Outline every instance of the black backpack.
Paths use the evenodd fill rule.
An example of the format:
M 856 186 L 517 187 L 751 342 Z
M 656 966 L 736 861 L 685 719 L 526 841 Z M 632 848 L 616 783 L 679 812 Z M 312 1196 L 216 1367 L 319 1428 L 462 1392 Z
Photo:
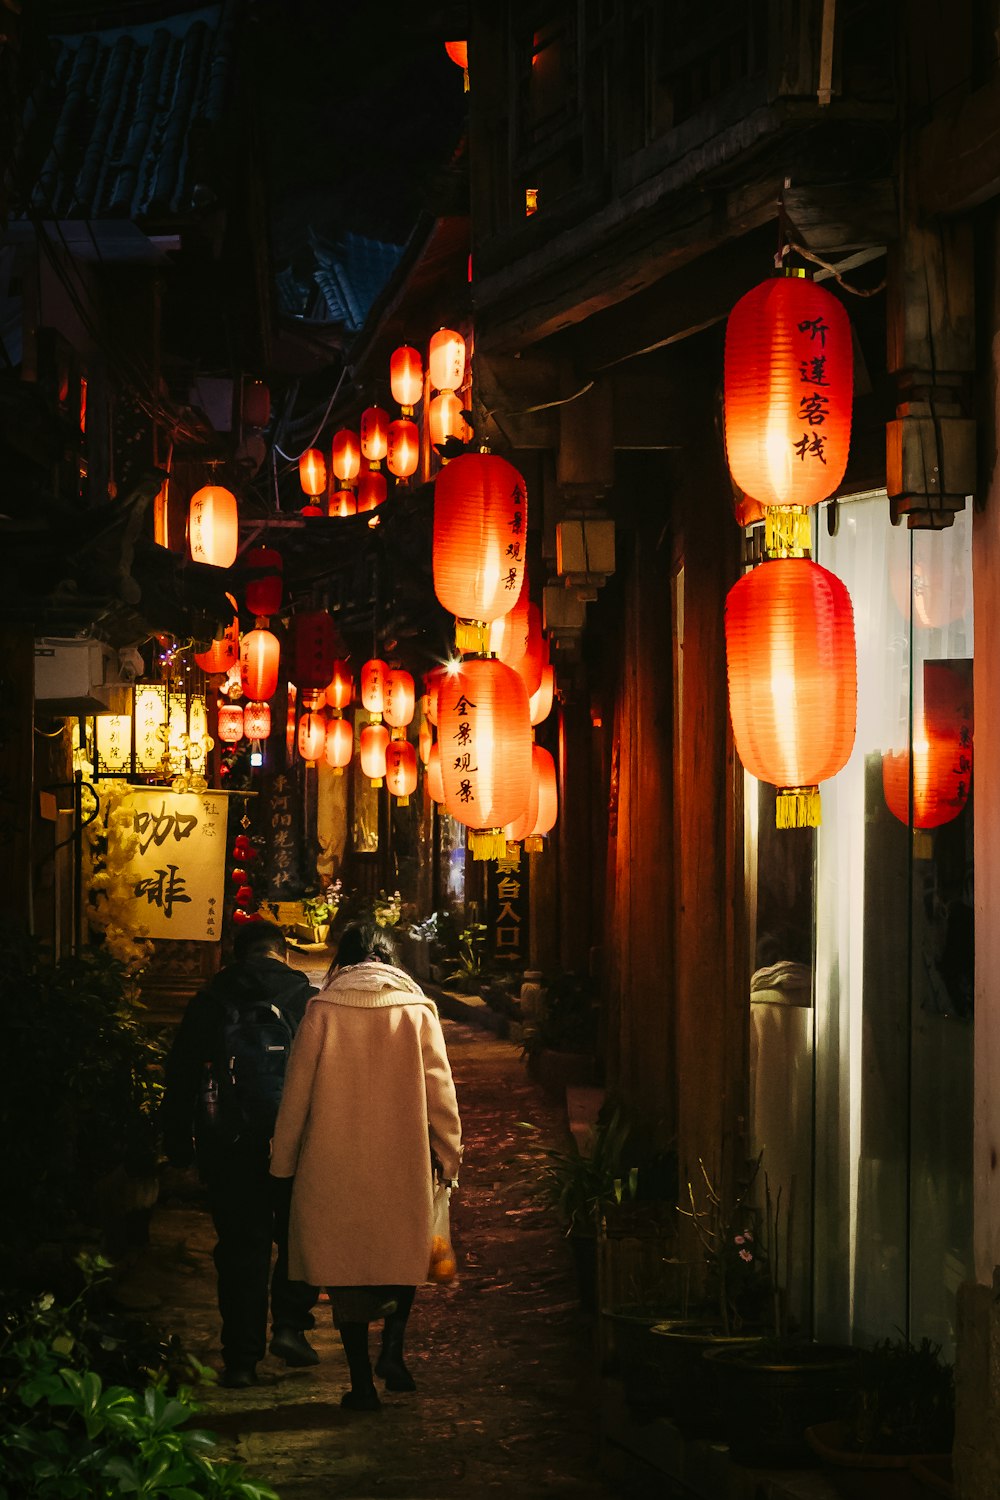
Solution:
M 273 1135 L 294 1029 L 277 1005 L 260 999 L 237 1004 L 231 1001 L 221 1001 L 222 1023 L 216 1056 L 205 1064 L 195 1137 L 204 1146 L 229 1146 L 241 1142 L 264 1146 Z

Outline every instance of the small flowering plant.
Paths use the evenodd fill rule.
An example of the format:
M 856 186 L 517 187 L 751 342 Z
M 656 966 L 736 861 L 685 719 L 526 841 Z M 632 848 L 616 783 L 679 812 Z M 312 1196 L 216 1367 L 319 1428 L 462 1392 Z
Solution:
M 303 898 L 302 907 L 307 924 L 321 925 L 330 923 L 337 914 L 341 900 L 342 882 L 338 879 L 327 886 L 324 891 L 313 897 Z
M 772 1282 L 766 1249 L 757 1231 L 757 1213 L 749 1201 L 761 1168 L 762 1154 L 751 1165 L 744 1182 L 738 1185 L 728 1206 L 712 1180 L 703 1160 L 699 1158 L 701 1179 L 700 1192 L 690 1180 L 687 1185 L 688 1206 L 678 1205 L 678 1212 L 691 1220 L 704 1254 L 709 1274 L 709 1287 L 717 1299 L 724 1332 L 728 1335 L 739 1330 L 745 1323 L 761 1321 L 769 1313 L 772 1296 Z

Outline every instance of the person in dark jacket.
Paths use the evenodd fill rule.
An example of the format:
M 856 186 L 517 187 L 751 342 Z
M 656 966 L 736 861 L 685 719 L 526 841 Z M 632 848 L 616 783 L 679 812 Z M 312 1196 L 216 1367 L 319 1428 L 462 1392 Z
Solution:
M 211 1060 L 219 1058 L 227 1010 L 265 1004 L 276 1007 L 294 1035 L 315 989 L 304 975 L 288 966 L 285 936 L 275 924 L 260 921 L 241 926 L 234 939 L 234 962 L 222 968 L 188 1005 L 167 1058 L 162 1113 L 165 1152 L 171 1165 L 184 1169 L 195 1163 L 206 1186 L 217 1239 L 214 1255 L 222 1327 L 221 1340 L 224 1368 L 219 1383 L 240 1389 L 257 1383 L 256 1365 L 265 1353 L 269 1303 L 272 1321 L 271 1353 L 293 1366 L 315 1365 L 319 1358 L 303 1332 L 315 1325 L 311 1312 L 319 1289 L 288 1278 L 288 1222 L 291 1184 L 269 1177 L 270 1127 L 230 1143 L 213 1132 L 201 1103 Z M 278 1246 L 272 1275 L 272 1245 Z

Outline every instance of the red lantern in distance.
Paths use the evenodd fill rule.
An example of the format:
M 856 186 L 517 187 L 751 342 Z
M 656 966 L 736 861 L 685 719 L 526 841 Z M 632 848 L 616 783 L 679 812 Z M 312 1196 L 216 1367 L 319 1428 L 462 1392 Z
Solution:
M 374 658 L 365 662 L 361 669 L 360 682 L 360 693 L 362 705 L 369 713 L 382 715 L 385 704 L 385 684 L 389 669 L 386 663 L 380 659 Z
M 325 494 L 327 483 L 326 463 L 323 455 L 318 448 L 309 448 L 304 451 L 299 459 L 299 470 L 300 484 L 304 494 L 315 498 Z
M 543 722 L 548 716 L 551 710 L 554 698 L 554 669 L 550 662 L 543 665 L 540 685 L 536 692 L 529 697 L 529 709 L 532 728 Z
M 314 766 L 317 761 L 325 752 L 326 736 L 326 719 L 321 715 L 311 711 L 302 715 L 299 720 L 297 741 L 299 753 L 307 766 Z
M 393 728 L 404 728 L 412 722 L 415 709 L 415 692 L 414 679 L 410 673 L 400 668 L 389 668 L 385 675 L 383 694 L 384 706 L 383 710 L 385 721 Z
M 338 774 L 342 774 L 344 768 L 349 765 L 353 756 L 354 744 L 354 731 L 352 723 L 347 719 L 341 717 L 328 720 L 326 728 L 325 753 L 326 763 L 334 769 Z
M 244 712 L 242 706 L 234 704 L 225 704 L 219 707 L 218 716 L 218 737 L 224 744 L 236 744 L 244 737 Z
M 468 41 L 445 41 L 445 48 L 448 58 L 459 67 L 467 71 L 468 67 Z
M 329 515 L 342 518 L 356 514 L 357 510 L 357 502 L 353 491 L 345 488 L 334 493 L 329 502 Z
M 360 423 L 360 447 L 362 456 L 370 463 L 377 466 L 386 456 L 388 448 L 388 431 L 390 423 L 389 415 L 382 407 L 370 406 L 363 411 Z
M 268 739 L 271 731 L 271 713 L 269 704 L 265 702 L 248 702 L 244 708 L 244 732 L 249 740 L 260 742 Z
M 466 444 L 471 436 L 471 430 L 462 414 L 463 410 L 461 400 L 454 391 L 446 391 L 437 395 L 429 402 L 427 410 L 428 427 L 430 440 L 433 445 L 443 445 L 451 436 Z
M 445 801 L 445 796 L 441 765 L 440 745 L 436 742 L 430 750 L 426 766 L 428 791 L 433 801 L 439 805 L 443 805 Z
M 353 694 L 353 678 L 346 660 L 334 660 L 331 678 L 325 689 L 326 702 L 334 710 L 341 711 L 350 705 Z
M 528 804 L 531 772 L 531 735 L 527 695 L 520 675 L 497 659 L 464 659 L 456 675 L 447 677 L 439 692 L 439 742 L 442 747 L 442 773 L 447 811 L 470 829 L 469 845 L 475 859 L 502 858 L 507 843 L 502 830 L 522 816 Z
M 386 766 L 385 779 L 389 793 L 397 798 L 400 805 L 407 805 L 410 797 L 417 788 L 417 761 L 415 747 L 407 740 L 401 739 L 390 740 L 385 753 Z
M 324 692 L 330 680 L 335 656 L 335 630 L 332 618 L 326 610 L 304 612 L 294 617 L 294 662 L 293 679 L 300 690 L 318 689 Z
M 423 390 L 423 367 L 420 353 L 414 348 L 404 345 L 394 351 L 390 359 L 390 387 L 393 398 L 402 409 L 404 415 L 412 415 L 414 408 L 422 398 Z
M 940 661 L 927 661 L 923 668 L 923 712 L 914 724 L 912 752 L 905 750 L 883 754 L 883 785 L 886 802 L 891 812 L 903 824 L 918 829 L 936 828 L 956 818 L 968 801 L 973 767 L 973 727 L 971 682 L 964 676 Z M 912 773 L 912 819 L 910 795 Z
M 244 423 L 248 426 L 259 429 L 266 427 L 270 421 L 271 409 L 271 400 L 269 388 L 260 380 L 244 382 L 242 398 L 242 415 Z
M 527 525 L 527 497 L 524 479 L 515 467 L 498 455 L 480 453 L 461 455 L 441 470 L 435 481 L 433 552 L 434 588 L 441 605 L 460 619 L 490 622 L 513 609 L 521 592 L 524 574 Z
M 359 514 L 375 510 L 387 497 L 387 482 L 384 474 L 379 470 L 372 469 L 361 475 L 358 482 L 356 509 Z
M 273 696 L 277 688 L 280 656 L 280 648 L 278 640 L 270 631 L 263 628 L 257 628 L 243 636 L 240 649 L 241 684 L 246 697 L 256 701 L 263 701 Z
M 438 392 L 455 392 L 462 386 L 465 374 L 466 356 L 466 344 L 461 334 L 453 330 L 442 328 L 431 337 L 429 347 L 429 358 L 428 363 L 431 386 Z
M 346 485 L 356 478 L 360 470 L 361 456 L 360 441 L 357 434 L 347 429 L 342 429 L 335 433 L 332 444 L 332 467 L 335 477 Z
M 283 561 L 279 552 L 266 546 L 260 546 L 253 549 L 246 557 L 245 569 L 246 573 L 245 599 L 248 610 L 256 617 L 269 617 L 277 613 L 281 606 Z
M 229 568 L 237 558 L 239 529 L 238 509 L 235 496 L 222 486 L 210 485 L 198 490 L 190 499 L 188 532 L 191 557 L 193 561 L 222 568 Z
M 226 674 L 239 660 L 239 652 L 240 648 L 238 615 L 234 614 L 233 620 L 223 631 L 221 636 L 213 640 L 207 651 L 194 653 L 194 661 L 208 676 Z M 235 611 L 237 607 L 233 595 L 227 594 L 227 598 Z
M 360 735 L 360 760 L 363 774 L 371 780 L 374 786 L 382 786 L 386 770 L 386 753 L 390 740 L 388 729 L 381 723 L 364 725 Z
M 419 430 L 414 422 L 408 418 L 400 418 L 390 424 L 388 431 L 388 454 L 387 461 L 390 472 L 397 478 L 409 478 L 416 470 L 419 462 L 420 442 Z

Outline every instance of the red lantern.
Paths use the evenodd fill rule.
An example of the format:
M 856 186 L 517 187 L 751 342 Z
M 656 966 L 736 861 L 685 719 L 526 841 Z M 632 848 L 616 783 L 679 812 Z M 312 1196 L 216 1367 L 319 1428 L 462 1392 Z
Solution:
M 418 736 L 418 752 L 421 763 L 426 767 L 429 761 L 431 750 L 434 743 L 432 727 L 426 717 L 422 715 Z
M 413 409 L 422 398 L 423 388 L 423 367 L 420 353 L 410 346 L 403 345 L 394 351 L 390 359 L 390 387 L 393 398 L 402 408 L 404 415 L 412 415 Z
M 835 492 L 846 469 L 850 439 L 853 373 L 851 325 L 842 305 L 832 293 L 799 274 L 774 277 L 752 289 L 734 306 L 727 323 L 725 354 L 725 436 L 728 462 L 735 484 L 748 495 L 768 507 L 809 507 Z
M 208 675 L 226 674 L 239 661 L 239 624 L 238 615 L 234 615 L 231 625 L 226 626 L 221 636 L 213 641 L 207 651 L 194 653 L 194 659 L 198 666 Z M 232 595 L 226 595 L 235 612 L 236 602 Z
M 373 714 L 381 714 L 384 710 L 386 677 L 389 670 L 387 664 L 379 658 L 367 660 L 362 667 L 360 677 L 360 694 L 363 707 Z
M 436 727 L 438 722 L 438 700 L 440 686 L 449 674 L 448 668 L 441 666 L 433 669 L 425 675 L 424 681 L 425 689 L 424 711 L 430 723 Z
M 386 772 L 386 753 L 390 740 L 388 729 L 381 723 L 365 725 L 360 733 L 360 760 L 363 774 L 369 778 L 375 786 L 381 786 Z
M 390 472 L 397 478 L 407 478 L 415 472 L 419 461 L 420 441 L 419 430 L 414 422 L 408 418 L 400 418 L 390 424 L 388 431 L 388 454 L 387 461 Z
M 246 575 L 245 599 L 248 610 L 257 617 L 268 617 L 276 613 L 280 608 L 282 597 L 282 581 L 283 561 L 279 552 L 266 546 L 258 546 L 247 555 L 245 567 Z
M 530 625 L 530 599 L 527 576 L 525 571 L 517 601 L 509 612 L 493 620 L 490 626 L 488 642 L 489 651 L 505 663 L 517 669 L 527 650 Z
M 325 757 L 326 761 L 338 774 L 342 774 L 343 769 L 351 763 L 354 747 L 354 733 L 353 726 L 349 720 L 341 717 L 329 719 L 326 726 Z
M 357 510 L 357 505 L 354 493 L 348 488 L 334 493 L 329 502 L 329 515 L 343 518 L 355 514 Z
M 226 744 L 236 744 L 244 737 L 244 711 L 241 705 L 234 704 L 224 704 L 218 710 L 218 734 L 221 741 Z
M 837 577 L 808 559 L 785 558 L 761 564 L 737 582 L 727 596 L 725 623 L 730 707 L 735 743 L 742 763 L 749 773 L 778 787 L 776 820 L 779 827 L 818 826 L 820 812 L 818 783 L 836 775 L 850 757 L 855 738 L 857 679 L 853 610 L 847 589 Z
M 445 794 L 442 774 L 440 748 L 439 744 L 435 743 L 431 748 L 426 766 L 428 791 L 433 801 L 442 806 L 445 801 Z
M 882 761 L 884 795 L 890 811 L 905 825 L 918 829 L 932 829 L 953 820 L 965 806 L 970 792 L 973 761 L 972 704 L 971 686 L 967 679 L 941 662 L 924 663 L 922 721 L 914 726 L 912 751 L 886 752 Z M 911 764 L 912 768 L 912 823 L 910 797 Z
M 243 636 L 240 649 L 241 684 L 246 697 L 258 701 L 266 700 L 273 696 L 277 687 L 280 656 L 280 647 L 277 638 L 267 629 L 257 628 Z
M 245 925 L 255 920 L 255 917 L 240 907 L 236 907 L 233 912 L 232 917 L 234 924 L 239 925 Z
M 466 348 L 465 341 L 461 334 L 453 330 L 442 328 L 431 337 L 429 348 L 429 371 L 431 387 L 440 392 L 454 392 L 461 387 L 465 376 Z
M 454 676 L 447 677 L 439 692 L 439 742 L 442 747 L 442 772 L 447 812 L 472 830 L 469 843 L 475 858 L 486 859 L 502 857 L 506 844 L 503 829 L 523 815 L 529 798 L 531 767 L 531 735 L 527 695 L 522 680 L 514 670 L 495 659 L 466 659 Z
M 527 499 L 524 479 L 514 467 L 497 454 L 463 454 L 441 470 L 435 481 L 433 564 L 435 592 L 443 607 L 460 619 L 490 622 L 509 612 L 517 602 L 523 584 L 527 522 Z
M 271 412 L 271 400 L 269 388 L 261 381 L 244 382 L 242 398 L 242 415 L 244 423 L 248 426 L 261 429 L 269 424 Z
M 407 739 L 390 740 L 385 753 L 386 768 L 385 777 L 387 788 L 390 794 L 398 798 L 400 805 L 407 805 L 409 798 L 416 789 L 417 783 L 417 760 L 415 748 Z
M 558 786 L 555 764 L 551 753 L 537 744 L 532 746 L 533 774 L 537 777 L 538 793 L 537 815 L 534 826 L 525 839 L 526 849 L 550 832 L 554 826 L 558 815 Z
M 259 742 L 267 740 L 271 731 L 271 713 L 269 704 L 265 702 L 247 702 L 244 708 L 244 731 L 248 739 Z
M 299 470 L 300 484 L 304 494 L 316 498 L 326 492 L 327 478 L 325 458 L 318 448 L 308 448 L 299 457 Z
M 362 456 L 371 463 L 377 464 L 386 457 L 388 446 L 388 432 L 390 421 L 389 415 L 382 407 L 370 406 L 363 411 L 360 423 L 360 447 Z
M 380 470 L 371 470 L 359 476 L 356 509 L 358 513 L 362 513 L 374 510 L 387 498 L 387 484 L 385 476 Z
M 530 603 L 528 611 L 528 629 L 525 653 L 514 666 L 524 681 L 529 700 L 540 687 L 546 652 L 546 642 L 542 633 L 541 612 L 538 604 Z
M 464 70 L 468 70 L 468 41 L 445 41 L 445 49 L 448 56 L 455 64 Z
M 335 631 L 332 618 L 326 609 L 306 612 L 294 617 L 294 664 L 293 679 L 300 690 L 318 689 L 323 692 L 330 680 L 335 656 Z
M 427 416 L 430 441 L 435 445 L 443 445 L 449 437 L 454 437 L 467 444 L 471 436 L 471 430 L 462 414 L 463 410 L 461 399 L 454 391 L 445 391 L 432 398 L 428 405 Z
M 387 723 L 394 728 L 404 728 L 412 722 L 415 708 L 415 690 L 413 676 L 403 669 L 392 668 L 387 670 L 384 681 L 384 716 Z
M 554 669 L 551 663 L 547 663 L 542 667 L 541 683 L 536 692 L 529 697 L 529 708 L 531 724 L 534 728 L 547 718 L 551 710 L 554 697 Z
M 339 659 L 334 661 L 331 679 L 325 690 L 326 701 L 331 708 L 340 711 L 349 706 L 353 695 L 353 678 L 346 661 Z
M 351 430 L 342 429 L 335 433 L 332 444 L 332 466 L 335 477 L 345 484 L 356 478 L 360 470 L 361 454 L 359 436 Z
M 239 523 L 237 501 L 230 491 L 220 486 L 210 485 L 198 490 L 190 499 L 188 535 L 192 561 L 223 568 L 231 567 L 238 553 Z
M 313 766 L 325 751 L 326 735 L 326 719 L 320 714 L 310 711 L 300 717 L 298 725 L 298 746 L 299 754 L 308 766 Z

